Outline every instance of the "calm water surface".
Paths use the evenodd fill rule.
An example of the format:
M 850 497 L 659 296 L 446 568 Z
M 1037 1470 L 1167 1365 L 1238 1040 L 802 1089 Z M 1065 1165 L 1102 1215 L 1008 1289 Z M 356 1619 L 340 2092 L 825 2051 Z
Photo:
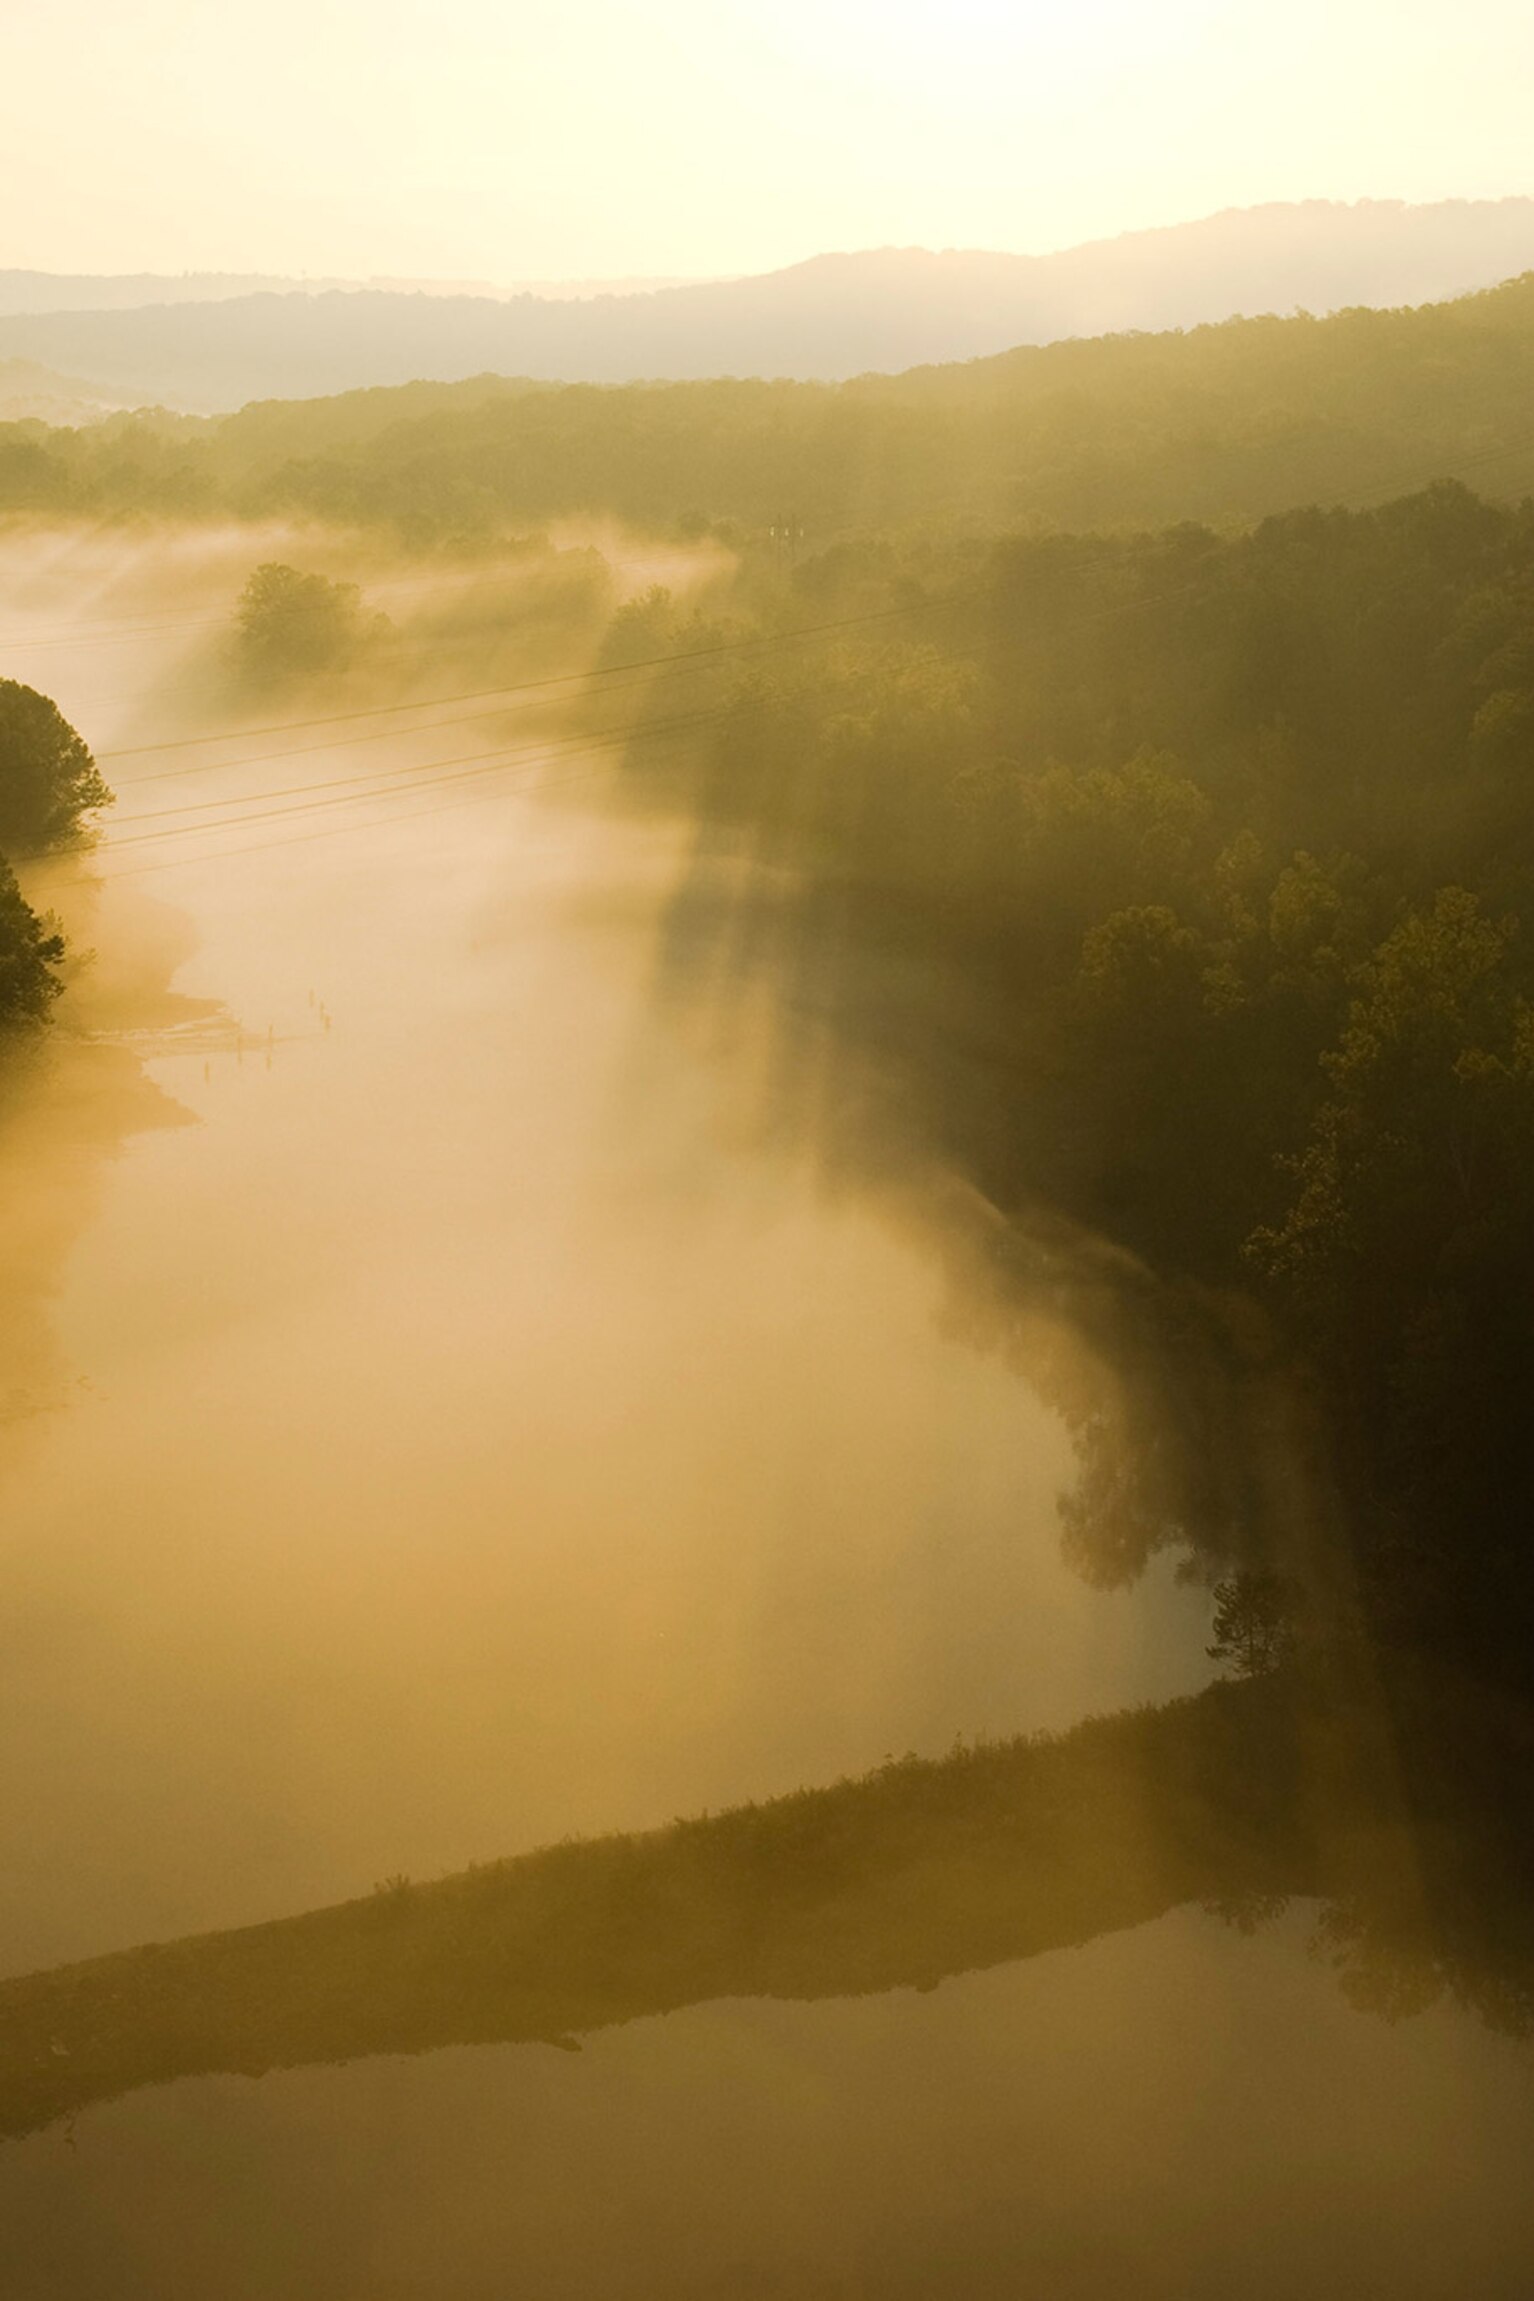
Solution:
M 207 776 L 139 784 L 161 762 L 122 761 L 122 801 L 101 855 L 40 882 L 98 955 L 70 995 L 64 1032 L 13 1088 L 0 1135 L 4 1431 L 0 1435 L 0 1972 L 283 1913 L 576 1833 L 644 1826 L 951 1745 L 1173 1695 L 1206 1679 L 1207 1598 L 1159 1569 L 1130 1594 L 1090 1592 L 1061 1562 L 1055 1500 L 1073 1471 L 1066 1431 L 1025 1370 L 965 1343 L 943 1273 L 919 1234 L 732 1128 L 719 1079 L 654 998 L 658 928 L 684 856 L 677 837 L 514 786 L 256 821 L 257 802 L 194 818 L 151 814 L 357 772 L 344 746 L 280 764 L 248 740 Z M 1534 2282 L 1534 2093 L 1520 2052 L 1443 2010 L 1395 2027 L 1353 2013 L 1311 1956 L 1303 1908 L 1249 1941 L 1198 1911 L 936 1990 L 820 2005 L 710 2005 L 593 2037 L 580 2055 L 507 2047 L 161 2088 L 0 2151 L 0 2293 L 38 2301 L 100 2296 L 896 2295 L 1515 2295 Z M 62 647 L 13 550 L 4 580 L 12 672 L 46 686 L 102 747 L 138 739 L 195 641 L 178 631 Z M 461 731 L 368 747 L 367 769 L 465 750 Z

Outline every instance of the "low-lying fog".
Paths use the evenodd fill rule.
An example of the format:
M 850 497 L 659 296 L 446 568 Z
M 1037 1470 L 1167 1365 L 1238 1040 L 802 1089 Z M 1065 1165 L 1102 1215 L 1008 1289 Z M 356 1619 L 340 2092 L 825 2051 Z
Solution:
M 13 1065 L 0 1111 L 0 1973 L 281 1913 L 573 1834 L 649 1824 L 927 1751 L 1171 1695 L 1207 1678 L 1208 1593 L 1178 1585 L 1165 1557 L 1133 1591 L 1094 1591 L 1063 1563 L 1057 1497 L 1075 1471 L 1057 1400 L 1070 1334 L 965 1306 L 896 1189 L 828 1188 L 791 1125 L 747 1123 L 702 1031 L 682 1027 L 666 905 L 689 859 L 684 832 L 604 802 L 614 754 L 593 733 L 632 707 L 539 688 L 497 711 L 482 691 L 590 665 L 615 602 L 652 584 L 706 586 L 707 556 L 603 536 L 423 572 L 312 537 L 12 534 L 0 548 L 0 668 L 46 689 L 91 740 L 121 797 L 97 852 L 28 872 L 83 955 L 48 1043 Z M 1522 2065 L 1446 2008 L 1399 2028 L 1355 2014 L 1314 1958 L 1300 1907 L 1254 1942 L 1195 1909 L 944 1986 L 813 2005 L 727 2001 L 600 2033 L 580 2056 L 509 2046 L 153 2087 L 8 2148 L 0 2162 L 1 2251 L 30 2301 L 156 2301 L 173 2290 L 286 2301 L 382 2296 L 803 2294 L 1161 2296 L 1504 2293 L 1529 2240 Z M 254 564 L 273 559 L 363 585 L 362 612 L 389 616 L 349 672 L 264 693 L 231 667 L 230 612 Z
M 45 686 L 95 744 L 120 795 L 98 854 L 30 875 L 88 947 L 51 1048 L 13 1091 L 4 1134 L 5 1351 L 15 1412 L 6 1440 L 0 1963 L 6 1970 L 330 1899 L 574 1832 L 644 1823 L 865 1768 L 889 1752 L 1072 1719 L 1087 1707 L 1164 1694 L 1202 1679 L 1205 1601 L 1162 1580 L 1131 1597 L 1091 1594 L 1060 1563 L 1055 1498 L 1071 1475 L 1064 1433 L 1015 1372 L 942 1331 L 939 1274 L 875 1213 L 820 1194 L 806 1163 L 754 1153 L 726 1129 L 719 1085 L 651 1001 L 656 925 L 684 852 L 676 834 L 591 808 L 596 769 L 557 753 L 542 801 L 527 788 L 537 760 L 436 791 L 408 773 L 421 762 L 569 738 L 557 701 L 508 720 L 444 727 L 425 709 L 383 741 L 376 721 L 112 759 L 155 734 L 321 717 L 327 698 L 231 698 L 220 661 L 231 601 L 255 559 L 302 555 L 302 540 L 244 536 L 132 543 L 14 540 L 2 568 L 7 667 Z M 379 691 L 437 696 L 494 683 L 422 650 Z M 678 555 L 629 546 L 615 582 L 686 581 Z M 433 580 L 447 598 L 518 574 L 481 567 Z M 365 569 L 397 613 L 409 573 Z

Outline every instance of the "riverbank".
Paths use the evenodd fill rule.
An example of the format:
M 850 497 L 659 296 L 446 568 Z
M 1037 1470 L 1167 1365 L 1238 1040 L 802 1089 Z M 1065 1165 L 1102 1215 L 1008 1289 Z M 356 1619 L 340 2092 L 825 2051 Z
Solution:
M 711 1999 L 843 1997 L 913 1987 L 1097 1938 L 1195 1902 L 1249 1931 L 1296 1897 L 1323 1905 L 1316 1940 L 1356 2003 L 1389 2015 L 1450 1991 L 1493 2026 L 1523 2032 L 1534 2022 L 1534 1940 L 1509 1867 L 1526 1841 L 1528 1727 L 1420 1671 L 1383 1690 L 1355 1656 L 1216 1686 L 1178 1702 L 1087 1721 L 1066 1733 L 957 1748 L 943 1760 L 895 1760 L 866 1777 L 632 1835 L 575 1841 L 431 1882 L 385 1879 L 371 1896 L 290 1919 L 126 1952 L 0 1984 L 0 2129 L 15 2136 L 137 2087 L 223 2070 L 244 2073 L 490 2041 L 574 2045 L 581 2034 Z

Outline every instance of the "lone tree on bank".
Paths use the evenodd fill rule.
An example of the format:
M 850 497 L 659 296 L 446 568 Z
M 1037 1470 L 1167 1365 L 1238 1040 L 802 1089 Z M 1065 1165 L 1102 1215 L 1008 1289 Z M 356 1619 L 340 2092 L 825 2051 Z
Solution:
M 89 747 L 48 697 L 17 681 L 0 678 L 0 854 L 10 857 L 31 855 L 66 844 L 80 835 L 82 816 L 91 809 L 109 804 L 112 796 L 99 773 Z
M 365 637 L 358 587 L 300 571 L 282 563 L 265 563 L 254 570 L 241 594 L 236 613 L 240 653 L 246 669 L 259 677 L 270 679 L 337 668 L 349 661 Z
M 55 970 L 65 954 L 65 942 L 51 921 L 40 919 L 26 902 L 7 858 L 33 855 L 77 840 L 86 811 L 111 803 L 111 795 L 84 740 L 48 697 L 17 681 L 0 678 L 0 1031 L 41 1023 L 62 986 Z
M 0 1032 L 43 1022 L 62 985 L 54 970 L 65 955 L 64 938 L 34 913 L 23 897 L 9 865 L 0 858 Z

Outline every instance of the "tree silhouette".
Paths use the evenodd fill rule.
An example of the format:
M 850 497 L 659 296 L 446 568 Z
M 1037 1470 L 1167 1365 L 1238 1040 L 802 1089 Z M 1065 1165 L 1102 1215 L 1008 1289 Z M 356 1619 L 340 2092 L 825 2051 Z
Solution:
M 0 853 L 17 856 L 34 854 L 66 843 L 79 835 L 84 813 L 110 803 L 111 794 L 97 770 L 90 749 L 49 698 L 18 681 L 0 679 Z
M 1232 1662 L 1239 1675 L 1255 1676 L 1275 1669 L 1292 1643 L 1292 1592 L 1283 1577 L 1269 1572 L 1245 1571 L 1215 1585 L 1214 1641 L 1205 1649 L 1211 1659 Z

